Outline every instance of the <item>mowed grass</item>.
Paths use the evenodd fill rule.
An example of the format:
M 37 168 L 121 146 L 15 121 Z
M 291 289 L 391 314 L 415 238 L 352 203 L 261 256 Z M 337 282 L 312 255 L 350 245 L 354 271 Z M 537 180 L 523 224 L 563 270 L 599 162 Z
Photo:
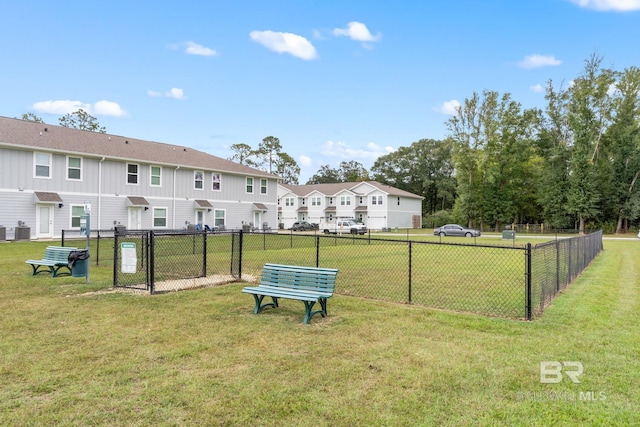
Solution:
M 47 243 L 0 243 L 0 310 L 2 314 L 0 348 L 0 425 L 240 425 L 315 425 L 338 426 L 375 425 L 499 425 L 510 426 L 639 425 L 637 409 L 640 390 L 639 325 L 640 246 L 637 241 L 606 241 L 604 251 L 568 290 L 556 298 L 540 319 L 528 322 L 434 310 L 418 306 L 337 295 L 328 302 L 329 318 L 314 318 L 310 325 L 302 325 L 303 309 L 301 302 L 283 300 L 280 308 L 253 315 L 253 298 L 241 293 L 243 283 L 150 296 L 110 291 L 112 266 L 91 267 L 91 284 L 83 278 L 30 276 L 31 268 L 23 261 L 41 255 Z M 541 384 L 539 369 L 541 361 L 579 361 L 585 368 L 578 385 L 566 378 L 559 384 Z

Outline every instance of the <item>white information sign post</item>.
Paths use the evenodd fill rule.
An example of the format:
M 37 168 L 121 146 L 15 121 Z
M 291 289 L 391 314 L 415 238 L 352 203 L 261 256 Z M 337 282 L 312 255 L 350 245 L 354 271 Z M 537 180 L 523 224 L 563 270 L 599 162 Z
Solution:
M 136 273 L 137 263 L 137 258 L 136 243 L 125 242 L 127 243 L 121 243 L 121 273 Z

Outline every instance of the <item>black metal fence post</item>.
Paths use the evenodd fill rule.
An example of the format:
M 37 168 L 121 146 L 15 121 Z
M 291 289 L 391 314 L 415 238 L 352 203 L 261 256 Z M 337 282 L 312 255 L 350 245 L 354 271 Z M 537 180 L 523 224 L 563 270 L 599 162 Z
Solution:
M 154 294 L 155 286 L 155 240 L 154 231 L 150 230 L 149 233 L 149 249 L 148 253 L 149 258 L 147 263 L 149 272 L 148 275 L 149 281 L 148 286 L 150 290 L 150 294 Z
M 525 304 L 526 320 L 532 320 L 532 273 L 531 269 L 532 265 L 532 247 L 530 241 L 526 246 L 525 254 L 526 258 L 526 269 L 525 273 L 526 289 L 526 299 Z
M 320 237 L 316 235 L 315 237 L 316 243 L 316 268 L 320 267 L 320 263 L 319 265 L 320 259 Z
M 412 301 L 412 247 L 413 249 L 412 241 L 409 240 L 408 247 L 409 252 L 408 261 L 408 302 L 411 303 Z
M 65 231 L 64 228 L 61 232 L 61 246 L 65 247 Z
M 202 277 L 206 277 L 207 275 L 207 233 L 203 231 L 202 235 L 203 241 L 203 266 Z
M 117 233 L 114 236 L 113 265 L 113 288 L 117 287 L 117 278 L 118 252 L 118 243 L 119 237 Z
M 556 282 L 555 293 L 557 294 L 560 290 L 560 247 L 559 242 L 556 238 L 555 244 L 556 260 Z

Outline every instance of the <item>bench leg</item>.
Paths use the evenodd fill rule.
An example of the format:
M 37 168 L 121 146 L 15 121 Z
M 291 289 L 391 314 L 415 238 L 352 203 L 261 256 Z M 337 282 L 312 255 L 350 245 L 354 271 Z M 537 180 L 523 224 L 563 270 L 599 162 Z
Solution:
M 32 268 L 32 275 L 36 275 L 40 273 L 47 272 L 51 273 L 54 278 L 54 272 L 53 267 L 49 266 L 42 265 L 38 265 L 30 264 Z M 43 267 L 42 268 L 42 269 L 39 268 Z
M 57 277 L 61 275 L 71 275 L 71 268 L 67 265 L 60 265 L 56 267 L 51 267 L 52 269 L 52 277 Z M 59 270 L 63 268 L 65 268 L 68 270 L 68 274 L 67 272 L 60 272 Z
M 259 313 L 265 308 L 270 306 L 274 308 L 278 308 L 278 298 L 276 297 L 271 297 L 273 302 L 271 303 L 266 303 L 262 304 L 262 302 L 265 297 L 265 295 L 260 295 L 252 294 L 255 300 L 255 303 L 254 314 L 258 314 Z

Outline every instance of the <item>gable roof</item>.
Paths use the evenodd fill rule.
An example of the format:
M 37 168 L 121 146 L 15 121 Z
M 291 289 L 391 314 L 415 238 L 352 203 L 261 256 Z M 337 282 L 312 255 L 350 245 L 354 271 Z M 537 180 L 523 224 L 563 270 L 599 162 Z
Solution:
M 199 169 L 272 178 L 277 180 L 277 176 L 184 146 L 148 141 L 115 135 L 87 131 L 5 117 L 0 116 L 0 146 L 10 146 L 17 148 L 48 151 L 81 156 L 104 157 L 111 159 L 169 166 L 174 167 L 178 166 Z
M 278 184 L 299 197 L 306 197 L 311 193 L 315 191 L 319 192 L 327 196 L 332 196 L 337 194 L 342 191 L 350 191 L 355 194 L 362 195 L 370 193 L 363 193 L 356 190 L 357 187 L 364 183 L 368 184 L 377 189 L 391 196 L 398 196 L 412 198 L 424 199 L 424 197 L 387 185 L 379 183 L 375 181 L 365 181 L 361 182 L 330 183 L 320 184 L 300 185 L 282 184 Z

